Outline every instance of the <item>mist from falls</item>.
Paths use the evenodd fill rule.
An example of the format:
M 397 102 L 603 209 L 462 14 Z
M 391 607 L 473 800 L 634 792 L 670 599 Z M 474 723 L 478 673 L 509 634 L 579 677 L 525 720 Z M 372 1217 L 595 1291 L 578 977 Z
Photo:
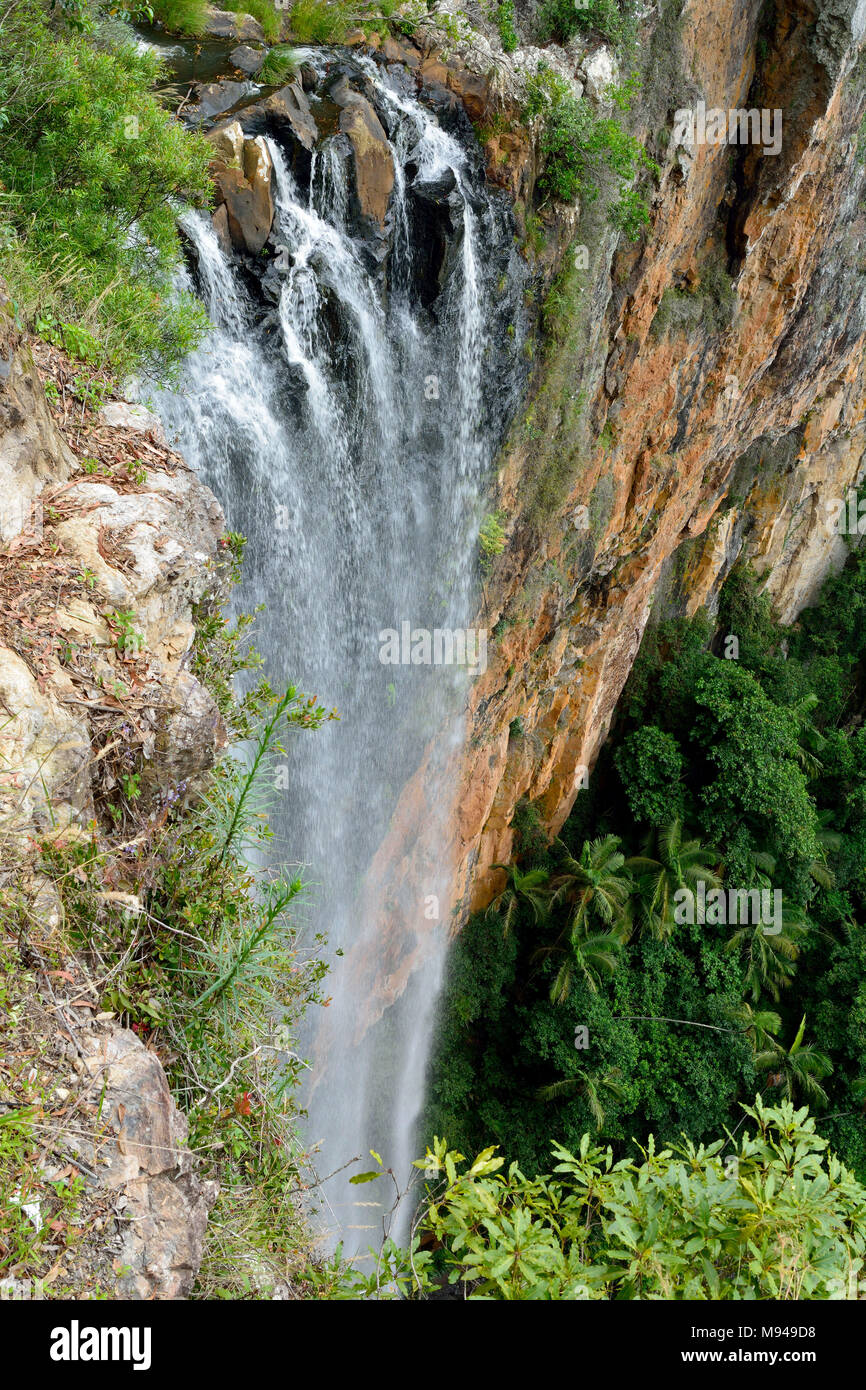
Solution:
M 286 786 L 272 815 L 275 863 L 304 864 L 308 889 L 307 930 L 327 934 L 331 1004 L 302 1041 L 313 1062 L 306 1143 L 321 1145 L 315 1162 L 321 1177 L 374 1148 L 404 1182 L 422 1139 L 416 1132 L 447 947 L 452 886 L 445 854 L 456 789 L 446 771 L 464 736 L 467 666 L 382 664 L 380 634 L 389 629 L 466 629 L 479 607 L 477 539 L 490 463 L 520 398 L 524 377 L 523 271 L 505 201 L 485 189 L 481 160 L 468 129 L 445 130 L 393 75 L 360 58 L 350 69 L 376 106 L 396 165 L 384 259 L 352 227 L 352 193 L 345 137 L 333 134 L 316 149 L 304 187 L 275 138 L 267 137 L 277 192 L 269 293 L 260 295 L 248 264 L 223 254 L 208 217 L 189 213 L 183 222 L 192 246 L 193 279 L 215 326 L 205 344 L 188 359 L 181 387 L 156 402 L 171 437 L 223 503 L 229 527 L 249 538 L 237 608 L 266 605 L 255 635 L 272 686 L 295 685 L 340 712 L 340 722 L 294 739 L 287 749 Z M 325 1184 L 333 1230 L 347 1254 L 376 1242 L 382 1216 L 374 1186 L 350 1187 L 347 1171 Z M 408 844 L 388 873 L 369 871 L 406 785 L 421 767 L 425 849 Z M 427 272 L 430 205 L 444 210 L 451 229 L 436 278 Z M 406 989 L 393 988 L 408 960 Z M 405 1211 L 391 1233 L 405 1235 Z

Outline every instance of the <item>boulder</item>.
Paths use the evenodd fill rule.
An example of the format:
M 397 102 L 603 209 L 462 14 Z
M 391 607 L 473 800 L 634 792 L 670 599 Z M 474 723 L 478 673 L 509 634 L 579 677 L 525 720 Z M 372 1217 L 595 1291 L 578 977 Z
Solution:
M 309 181 L 313 151 L 319 139 L 319 132 L 301 81 L 295 80 L 270 95 L 265 101 L 257 102 L 243 111 L 243 126 L 247 134 L 263 135 L 270 134 L 278 139 L 293 174 L 302 188 L 307 188 Z
M 91 753 L 88 727 L 82 710 L 64 702 L 57 693 L 43 690 L 19 654 L 0 645 L 0 813 L 0 822 L 6 832 L 33 831 L 50 834 L 78 819 L 86 820 L 93 814 L 88 771 Z
M 296 80 L 272 94 L 264 104 L 264 109 L 270 121 L 279 128 L 281 134 L 288 133 L 290 137 L 300 143 L 306 151 L 312 151 L 319 139 L 319 132 L 308 101 L 304 85 Z
M 447 87 L 449 69 L 442 61 L 438 54 L 426 57 L 420 66 L 420 76 L 424 84 L 434 83 L 442 87 Z
M 490 99 L 490 84 L 488 78 L 465 67 L 449 66 L 448 71 L 447 84 L 449 88 L 461 101 L 472 121 L 481 122 L 487 113 Z
M 318 84 L 318 74 L 314 66 L 307 62 L 302 62 L 298 70 L 303 92 L 315 91 Z
M 262 27 L 251 15 L 224 11 L 212 6 L 205 6 L 206 17 L 204 31 L 207 36 L 221 38 L 234 38 L 244 42 L 265 43 L 265 36 Z
M 208 133 L 208 139 L 214 147 L 220 161 L 228 167 L 232 167 L 243 170 L 244 133 L 239 121 L 235 120 L 217 127 Z
M 349 89 L 344 78 L 332 88 L 331 95 L 336 104 L 342 107 L 339 123 L 340 132 L 349 138 L 353 154 L 355 192 L 361 219 L 372 225 L 376 232 L 383 234 L 386 214 L 395 176 L 393 159 L 385 132 L 369 100 L 361 94 Z
M 196 103 L 184 109 L 183 115 L 188 124 L 199 125 L 228 111 L 253 90 L 252 84 L 247 81 L 221 81 L 203 85 L 199 89 Z
M 270 154 L 262 136 L 243 141 L 243 169 L 224 165 L 218 160 L 213 167 L 218 201 L 225 210 L 225 220 L 223 225 L 234 248 L 258 256 L 267 241 L 274 219 L 273 166 Z
M 421 55 L 416 47 L 405 39 L 397 39 L 389 36 L 381 45 L 381 51 L 386 60 L 390 63 L 399 63 L 416 70 L 421 66 Z
M 239 45 L 229 53 L 229 60 L 234 67 L 249 75 L 257 73 L 262 67 L 265 61 L 266 53 L 264 49 L 255 49 L 245 45 Z
M 33 503 L 46 485 L 65 482 L 75 464 L 74 457 L 54 427 L 30 349 L 21 343 L 11 302 L 0 283 L 0 543 L 8 542 L 22 533 L 38 527 L 40 513 Z
M 151 655 L 184 624 L 189 623 L 192 609 L 210 583 L 206 561 L 214 554 L 225 521 L 215 499 L 190 470 L 180 468 L 173 474 L 156 470 L 148 473 L 147 490 L 123 493 L 103 483 L 88 480 L 77 483 L 65 493 L 72 505 L 69 517 L 58 524 L 55 533 L 71 563 L 96 575 L 95 601 L 104 613 L 106 605 L 136 611 L 136 628 L 145 637 L 143 651 Z M 174 682 L 178 662 L 173 669 L 162 671 L 167 689 Z M 126 562 L 117 569 L 114 555 L 121 552 Z
M 142 774 L 142 790 L 147 793 L 160 791 L 167 787 L 187 784 L 214 765 L 218 754 L 225 748 L 227 741 L 225 724 L 213 698 L 204 686 L 185 669 L 180 669 L 164 703 L 160 708 L 152 764 L 146 762 Z
M 243 161 L 243 169 L 245 177 L 253 189 L 260 192 L 262 199 L 267 200 L 270 206 L 269 225 L 273 215 L 272 189 L 273 165 L 270 153 L 264 139 L 256 137 L 244 140 Z
M 151 435 L 157 443 L 163 444 L 167 443 L 162 422 L 155 414 L 142 405 L 119 401 L 111 401 L 102 406 L 99 412 L 99 421 L 108 427 L 124 429 L 137 434 Z
M 193 1156 L 186 1147 L 187 1123 L 171 1096 L 163 1068 L 155 1053 L 147 1049 L 131 1031 L 112 1024 L 106 1029 L 79 1032 L 81 1100 L 86 1096 L 98 1107 L 102 1125 L 99 1138 L 90 1138 L 82 1125 L 63 1139 L 99 1177 L 99 1186 L 112 1196 L 115 1211 L 121 1212 L 119 1245 L 115 1262 L 118 1296 L 132 1300 L 179 1299 L 188 1295 L 201 1262 L 208 1212 L 218 1192 L 215 1183 L 201 1181 L 193 1172 Z
M 215 211 L 212 217 L 212 224 L 222 253 L 227 256 L 232 252 L 233 248 L 229 226 L 226 204 L 222 203 Z

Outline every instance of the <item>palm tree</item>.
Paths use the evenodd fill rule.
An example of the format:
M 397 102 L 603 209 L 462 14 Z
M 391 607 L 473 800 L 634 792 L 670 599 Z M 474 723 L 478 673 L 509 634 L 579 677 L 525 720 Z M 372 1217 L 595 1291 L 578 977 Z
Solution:
M 550 997 L 553 1003 L 564 1003 L 570 994 L 575 974 L 581 974 L 590 990 L 595 993 L 602 978 L 614 975 L 623 941 L 615 932 L 591 932 L 584 934 L 576 930 L 562 936 L 557 944 L 539 949 L 533 959 L 551 955 L 563 956 L 563 960 L 550 991 Z
M 614 1068 L 604 1073 L 589 1073 L 581 1068 L 573 1077 L 561 1080 L 540 1088 L 536 1093 L 537 1098 L 543 1101 L 551 1101 L 568 1097 L 579 1096 L 586 1100 L 598 1131 L 604 1125 L 605 1114 L 600 1093 L 605 1092 L 618 1099 L 624 1095 L 624 1089 L 619 1082 L 621 1074 L 620 1069 Z
M 555 842 L 564 853 L 560 871 L 551 882 L 552 893 L 550 901 L 551 910 L 567 904 L 571 914 L 569 928 L 571 934 L 587 934 L 593 920 L 606 928 L 615 930 L 626 939 L 630 928 L 629 902 L 632 886 L 618 836 L 608 835 L 603 838 L 584 842 L 579 859 L 573 858 L 561 840 Z
M 626 860 L 626 868 L 635 874 L 640 927 L 659 939 L 665 939 L 675 926 L 674 901 L 676 893 L 685 890 L 694 898 L 698 883 L 703 881 L 709 890 L 721 887 L 721 879 L 715 868 L 719 857 L 716 851 L 702 845 L 699 839 L 684 840 L 682 822 L 676 817 L 665 826 L 650 833 L 641 854 Z M 657 857 L 651 857 L 654 849 Z
M 583 844 L 579 859 L 573 858 L 561 840 L 556 842 L 564 853 L 560 872 L 551 882 L 550 910 L 565 906 L 568 910 L 568 922 L 555 945 L 539 949 L 534 958 L 549 955 L 561 956 L 563 960 L 551 989 L 550 998 L 556 1003 L 563 1003 L 569 996 L 575 973 L 581 974 L 591 990 L 596 992 L 601 978 L 614 974 L 618 954 L 630 932 L 629 904 L 631 885 L 618 837 L 610 835 Z
M 809 928 L 808 920 L 799 906 L 783 902 L 781 930 L 774 934 L 768 934 L 764 923 L 760 921 L 735 926 L 727 944 L 727 950 L 743 952 L 746 967 L 744 983 L 747 994 L 755 1004 L 765 992 L 778 1003 L 781 989 L 789 985 L 796 971 L 796 964 L 800 951 L 800 942 L 807 936 Z
M 809 866 L 809 871 L 813 879 L 822 889 L 829 890 L 834 886 L 835 877 L 831 869 L 827 866 L 826 859 L 828 852 L 838 851 L 842 844 L 843 836 L 831 829 L 828 823 L 832 815 L 832 811 L 825 810 L 819 813 L 819 819 L 820 825 L 817 831 L 816 836 L 821 852 L 821 857 L 811 862 Z
M 757 1053 L 759 1048 L 764 1049 L 773 1044 L 773 1037 L 780 1031 L 782 1019 L 777 1013 L 767 1010 L 755 1010 L 749 1002 L 743 1002 L 726 1010 L 726 1014 L 734 1023 L 738 1025 L 751 1044 L 753 1051 Z
M 523 873 L 514 865 L 493 864 L 492 868 L 504 870 L 507 876 L 506 885 L 487 908 L 487 917 L 500 917 L 503 921 L 503 936 L 508 936 L 518 916 L 522 903 L 531 910 L 536 925 L 540 924 L 547 914 L 546 896 L 541 890 L 548 883 L 549 875 L 546 870 L 538 868 L 531 869 Z
M 786 708 L 796 721 L 798 744 L 796 755 L 802 769 L 811 781 L 823 771 L 823 765 L 816 755 L 824 751 L 827 741 L 811 721 L 810 715 L 820 702 L 816 694 L 812 693 L 803 697 Z
M 811 1045 L 803 1045 L 806 1019 L 804 1015 L 793 1044 L 787 1051 L 779 1043 L 772 1041 L 767 1049 L 757 1054 L 755 1058 L 755 1069 L 768 1072 L 767 1085 L 780 1088 L 783 1099 L 794 1100 L 799 1093 L 811 1103 L 827 1101 L 827 1095 L 819 1081 L 832 1073 L 833 1065 L 830 1059 Z

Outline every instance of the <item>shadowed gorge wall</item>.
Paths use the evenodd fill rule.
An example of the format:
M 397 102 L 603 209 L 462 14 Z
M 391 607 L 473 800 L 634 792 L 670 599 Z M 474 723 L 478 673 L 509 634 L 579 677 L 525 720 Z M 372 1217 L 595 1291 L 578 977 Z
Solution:
M 668 6 L 659 34 L 680 60 L 671 86 L 656 100 L 650 80 L 642 98 L 646 134 L 662 167 L 648 236 L 636 247 L 613 255 L 610 236 L 591 242 L 586 219 L 577 234 L 588 243 L 592 268 L 587 276 L 566 266 L 560 289 L 573 320 L 538 372 L 534 395 L 501 460 L 496 502 L 509 516 L 509 543 L 487 589 L 483 618 L 495 635 L 488 672 L 473 686 L 469 746 L 453 852 L 464 903 L 483 907 L 502 880 L 491 866 L 510 857 L 514 808 L 522 797 L 535 802 L 549 831 L 561 827 L 577 795 L 581 769 L 593 764 L 641 639 L 660 581 L 681 547 L 685 547 L 680 584 L 689 612 L 709 602 L 738 553 L 752 556 L 787 622 L 808 602 L 843 547 L 828 525 L 829 505 L 860 478 L 863 454 L 864 219 L 858 134 L 866 95 L 857 49 L 866 15 L 860 5 L 756 5 L 686 6 L 678 22 Z M 673 112 L 703 97 L 708 107 L 781 107 L 785 135 L 779 157 L 709 145 L 690 149 L 659 141 L 660 127 L 671 128 Z M 559 496 L 538 489 L 539 469 L 559 472 Z M 509 732 L 519 716 L 523 736 Z

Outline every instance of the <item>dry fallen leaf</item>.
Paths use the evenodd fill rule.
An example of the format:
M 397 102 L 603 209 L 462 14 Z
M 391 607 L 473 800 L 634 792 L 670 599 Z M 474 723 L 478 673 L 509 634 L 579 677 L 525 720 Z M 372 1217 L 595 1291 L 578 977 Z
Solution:
M 138 896 L 130 893 L 115 891 L 100 891 L 97 896 L 107 901 L 115 902 L 127 908 L 128 910 L 140 913 L 144 911 L 143 904 Z

